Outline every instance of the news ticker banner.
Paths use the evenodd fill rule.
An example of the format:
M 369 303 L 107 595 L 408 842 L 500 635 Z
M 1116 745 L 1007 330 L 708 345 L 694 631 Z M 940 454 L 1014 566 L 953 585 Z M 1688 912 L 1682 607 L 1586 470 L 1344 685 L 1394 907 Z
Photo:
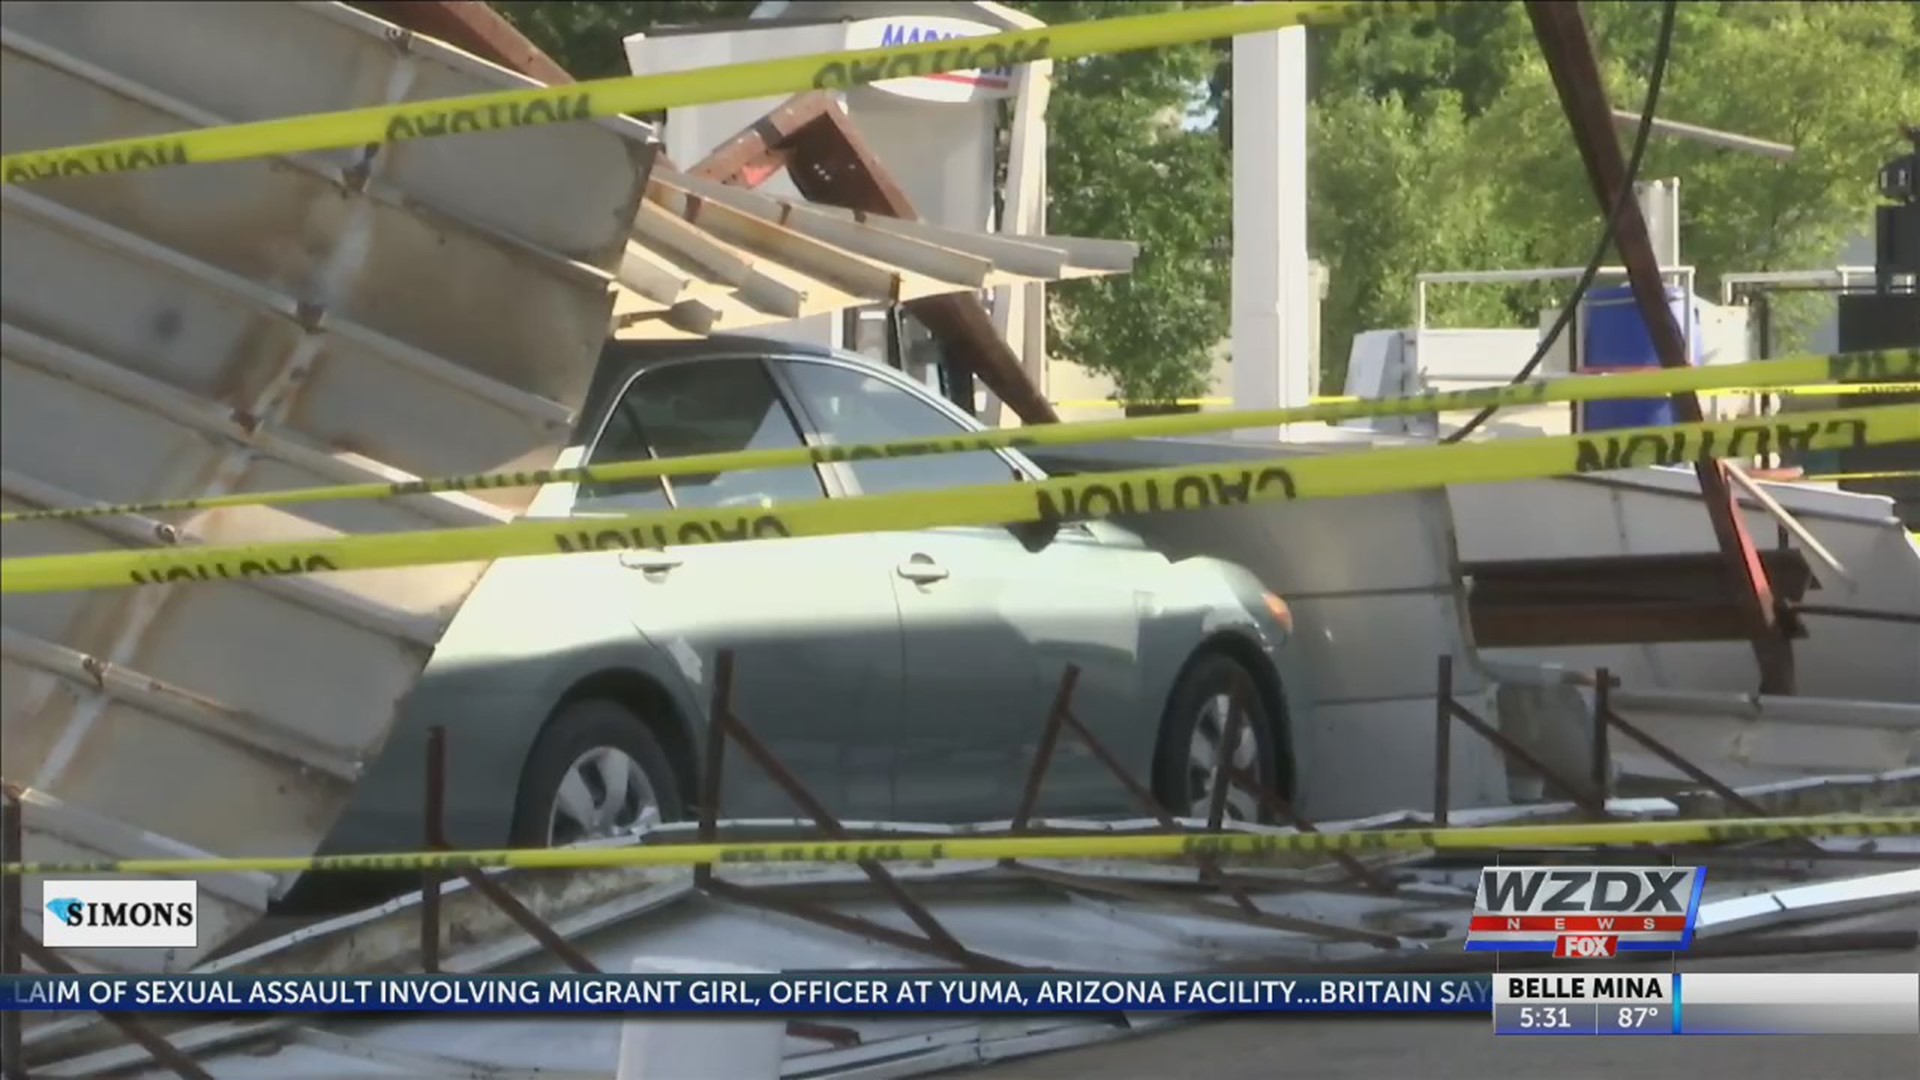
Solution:
M 1052 974 L 1048 975 L 988 975 L 964 973 L 851 973 L 840 971 L 745 975 L 365 976 L 257 977 L 136 975 L 0 976 L 0 1011 L 194 1012 L 203 1013 L 728 1014 L 931 1014 L 954 1013 L 1046 1014 L 1115 1012 L 1356 1013 L 1402 1012 L 1487 1014 L 1493 1005 L 1491 979 L 1484 975 L 1365 976 Z
M 1850 1034 L 1920 1035 L 1920 974 L 1527 973 L 1375 976 L 1046 974 L 1002 975 L 940 973 L 805 972 L 761 975 L 356 976 L 266 977 L 134 975 L 0 976 L 0 1011 L 231 1014 L 599 1015 L 603 1016 L 1053 1014 L 1134 1012 L 1265 1014 L 1492 1014 L 1498 1035 Z

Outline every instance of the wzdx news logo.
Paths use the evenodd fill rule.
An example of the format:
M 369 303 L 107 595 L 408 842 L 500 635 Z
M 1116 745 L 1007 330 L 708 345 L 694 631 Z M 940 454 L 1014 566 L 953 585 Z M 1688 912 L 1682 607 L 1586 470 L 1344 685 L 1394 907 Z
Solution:
M 43 883 L 43 944 L 56 948 L 196 948 L 199 918 L 196 881 L 117 880 L 113 881 L 50 881 Z
M 1704 868 L 1548 867 L 1489 867 L 1482 870 L 1466 943 L 1467 951 L 1516 952 L 1549 952 L 1559 958 L 1586 959 L 1613 957 L 1620 951 L 1682 951 L 1690 946 L 1704 885 Z

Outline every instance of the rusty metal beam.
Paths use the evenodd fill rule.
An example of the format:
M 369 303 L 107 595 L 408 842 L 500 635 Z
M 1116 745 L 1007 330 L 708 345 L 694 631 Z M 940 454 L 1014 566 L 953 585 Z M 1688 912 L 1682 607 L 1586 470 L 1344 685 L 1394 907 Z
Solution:
M 1604 699 L 1597 699 L 1597 715 L 1606 724 L 1615 727 L 1671 766 L 1707 788 L 1720 798 L 1749 817 L 1762 818 L 1770 816 L 1765 809 L 1621 716 Z M 1797 838 L 1794 846 L 1819 854 L 1823 849 L 1810 838 Z
M 976 970 L 1021 971 L 1025 968 L 967 948 L 878 861 L 860 860 L 855 864 L 921 931 L 924 936 L 906 935 L 868 920 L 789 900 L 776 900 L 762 895 L 766 890 L 751 890 L 716 879 L 708 866 L 704 875 L 696 874 L 696 884 L 714 894 L 759 903 L 851 933 L 862 934 L 937 955 Z M 729 737 L 832 840 L 853 840 L 851 833 L 731 710 L 730 686 L 734 670 L 734 656 L 731 649 L 721 649 L 717 657 L 713 711 L 709 718 L 709 765 L 700 833 L 710 838 L 716 825 L 720 791 L 718 757 Z
M 1451 722 L 1456 719 L 1495 746 L 1506 756 L 1522 764 L 1563 793 L 1591 817 L 1603 821 L 1608 817 L 1603 797 L 1597 798 L 1574 781 L 1562 775 L 1522 746 L 1458 702 L 1454 696 L 1453 659 L 1449 654 L 1438 657 L 1437 734 L 1440 744 L 1436 773 L 1436 825 L 1446 825 L 1444 812 L 1448 804 L 1445 783 L 1448 745 Z
M 1586 24 L 1578 4 L 1561 0 L 1527 0 L 1526 9 L 1560 98 L 1603 215 L 1612 215 L 1615 244 L 1629 277 L 1635 301 L 1663 367 L 1689 367 L 1685 340 L 1666 299 L 1666 288 L 1643 215 L 1627 191 L 1626 166 Z M 1738 600 L 1759 670 L 1761 693 L 1793 694 L 1793 649 L 1779 623 L 1769 580 L 1737 511 L 1737 503 L 1722 465 L 1710 463 L 1695 467 L 1700 488 L 1729 577 L 1737 589 Z M 1674 394 L 1675 412 L 1685 421 L 1697 421 L 1703 416 L 1696 394 Z
M 1179 894 L 1132 882 L 1108 879 L 1021 864 L 1015 870 L 1026 877 L 1070 891 L 1102 895 L 1156 906 L 1171 907 L 1212 918 L 1279 931 L 1320 937 L 1331 940 L 1370 945 L 1381 949 L 1398 949 L 1402 943 L 1392 935 L 1296 916 L 1283 915 L 1267 912 L 1255 905 L 1229 907 L 1199 896 Z
M 146 1051 L 154 1062 L 185 1080 L 214 1080 L 211 1075 L 165 1038 L 148 1027 L 142 1018 L 115 1012 L 104 1012 L 99 1014 L 104 1020 Z M 79 973 L 52 951 L 35 940 L 24 937 L 18 942 L 24 954 L 47 974 L 73 976 Z M 24 1072 L 24 1061 L 15 1066 Z
M 579 974 L 597 974 L 601 971 L 582 953 L 503 886 L 479 870 L 470 868 L 457 871 L 461 878 L 550 952 Z M 426 767 L 425 836 L 427 850 L 444 850 L 449 847 L 444 834 L 444 810 L 446 763 L 446 728 L 437 725 L 429 730 Z M 420 934 L 422 968 L 428 973 L 440 972 L 440 924 L 442 875 L 427 870 L 423 875 L 422 921 Z
M 827 93 L 812 91 L 794 97 L 716 150 L 689 171 L 690 175 L 751 188 L 785 168 L 800 193 L 812 202 L 905 220 L 920 220 L 909 198 L 855 130 L 846 114 Z M 1058 422 L 1058 413 L 1027 375 L 1017 356 L 993 327 L 990 316 L 977 297 L 965 294 L 950 294 L 911 301 L 902 306 L 948 348 L 949 356 L 974 374 L 1026 424 Z
M 1461 573 L 1472 581 L 1467 605 L 1477 645 L 1489 647 L 1744 640 L 1749 635 L 1743 607 L 1732 593 L 1720 555 L 1693 554 L 1530 560 L 1464 564 Z M 1787 549 L 1760 553 L 1779 605 L 1778 631 L 1791 636 L 1805 636 L 1804 628 L 1788 606 L 1815 585 L 1806 557 L 1799 550 Z
M 444 828 L 446 733 L 444 725 L 434 725 L 428 730 L 423 839 L 426 850 L 440 850 L 448 847 Z M 429 868 L 422 871 L 422 890 L 420 938 L 421 964 L 423 972 L 430 974 L 439 973 L 442 887 L 446 875 L 437 869 Z
M 1448 828 L 1450 813 L 1451 734 L 1452 724 L 1451 707 L 1453 700 L 1453 657 L 1449 654 L 1438 657 L 1438 681 L 1435 700 L 1436 704 L 1434 796 L 1433 822 L 1437 827 Z
M 1316 834 L 1321 833 L 1314 822 L 1300 814 L 1283 798 L 1263 785 L 1257 777 L 1236 766 L 1229 769 L 1229 776 L 1232 781 L 1251 793 L 1278 819 L 1287 823 L 1301 833 Z M 1348 852 L 1336 850 L 1328 854 L 1368 891 L 1383 894 L 1392 894 L 1398 891 L 1397 885 L 1379 874 Z
M 1728 592 L 1717 556 L 1710 553 L 1685 553 L 1463 562 L 1461 574 L 1471 580 L 1476 596 L 1483 598 L 1577 601 L 1598 597 L 1617 598 L 1624 594 L 1650 599 L 1723 599 Z M 1781 597 L 1795 601 L 1817 586 L 1804 552 L 1790 548 L 1764 551 L 1760 558 Z
M 1069 704 L 1079 676 L 1078 665 L 1069 664 L 1064 671 L 1024 785 L 1022 795 L 1009 827 L 1009 835 L 1020 835 L 1026 832 L 1031 818 L 1036 808 L 1045 777 L 1058 747 L 1059 738 L 1066 721 Z M 1010 865 L 1013 860 L 1002 860 Z
M 362 0 L 353 5 L 403 28 L 437 39 L 513 71 L 551 86 L 575 82 L 570 74 L 489 5 L 479 0 Z
M 1483 738 L 1492 743 L 1507 756 L 1523 764 L 1582 808 L 1597 821 L 1608 817 L 1603 801 L 1541 760 L 1521 745 L 1456 701 L 1448 701 L 1448 710 L 1453 716 Z
M 842 841 L 852 839 L 844 826 L 785 766 L 758 737 L 728 712 L 709 717 L 709 723 L 723 725 L 727 733 L 821 829 L 830 838 Z M 926 908 L 913 898 L 887 868 L 877 861 L 861 860 L 856 864 L 921 930 L 928 940 L 957 962 L 970 963 L 974 956 Z

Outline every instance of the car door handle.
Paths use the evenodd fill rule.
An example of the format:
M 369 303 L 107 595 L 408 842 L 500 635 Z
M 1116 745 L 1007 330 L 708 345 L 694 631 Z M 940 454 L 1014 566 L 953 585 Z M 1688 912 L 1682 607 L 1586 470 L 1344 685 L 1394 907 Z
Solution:
M 945 579 L 949 576 L 949 572 L 943 567 L 923 556 L 917 556 L 899 565 L 896 572 L 902 578 L 919 583 L 929 583 Z
M 620 563 L 624 568 L 641 571 L 646 574 L 665 574 L 678 567 L 685 561 L 681 558 L 656 552 L 624 551 L 619 556 Z

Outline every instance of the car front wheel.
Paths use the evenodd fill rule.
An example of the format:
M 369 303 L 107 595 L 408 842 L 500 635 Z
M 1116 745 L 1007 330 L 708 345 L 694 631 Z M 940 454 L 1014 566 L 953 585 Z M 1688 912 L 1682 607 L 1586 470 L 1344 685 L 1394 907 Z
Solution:
M 591 699 L 565 704 L 545 728 L 528 757 L 516 803 L 512 841 L 518 847 L 554 847 L 633 834 L 660 823 L 682 819 L 685 810 L 669 758 L 643 720 L 615 701 Z
M 1270 790 L 1274 784 L 1274 723 L 1252 676 L 1237 660 L 1219 653 L 1204 653 L 1191 662 L 1177 683 L 1163 718 L 1156 762 L 1156 793 L 1174 815 L 1206 820 L 1209 815 L 1217 780 L 1227 786 L 1223 817 L 1228 821 L 1262 822 L 1265 811 L 1256 795 L 1221 775 L 1222 762 L 1257 777 Z

